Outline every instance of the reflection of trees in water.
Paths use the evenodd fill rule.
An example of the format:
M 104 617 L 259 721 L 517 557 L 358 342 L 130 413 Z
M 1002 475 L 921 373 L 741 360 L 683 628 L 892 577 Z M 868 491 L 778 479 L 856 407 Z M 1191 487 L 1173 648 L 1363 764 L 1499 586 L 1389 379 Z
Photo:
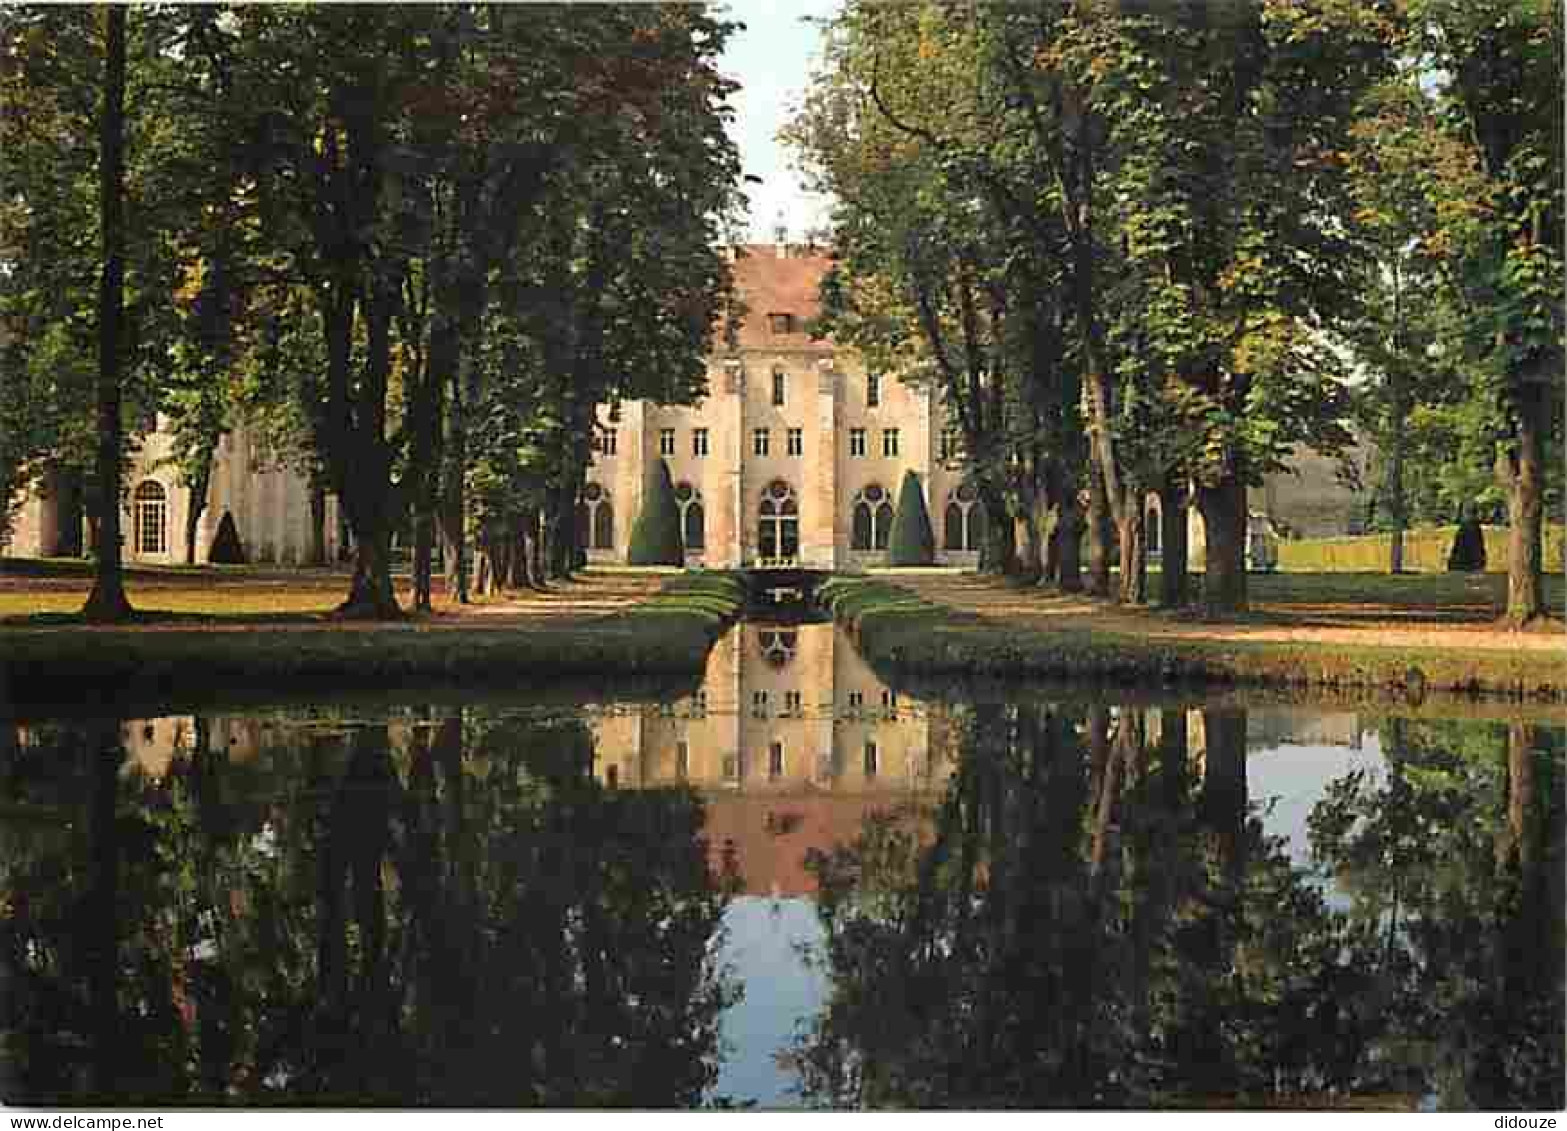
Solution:
M 1333 784 L 1311 818 L 1313 848 L 1352 900 L 1351 916 L 1379 934 L 1380 1009 L 1385 1021 L 1379 1045 L 1387 1060 L 1416 1085 L 1434 1092 L 1444 1108 L 1560 1109 L 1567 1101 L 1564 1091 L 1563 862 L 1563 731 L 1528 725 L 1389 719 L 1380 730 L 1387 768 L 1380 778 L 1356 772 Z
M 591 779 L 591 737 L 579 720 L 478 719 L 425 721 L 393 739 L 385 723 L 300 732 L 262 752 L 270 764 L 264 790 L 204 741 L 162 781 L 121 775 L 117 728 L 103 734 L 73 726 L 35 733 L 0 770 L 0 800 L 10 812 L 47 814 L 55 831 L 5 862 L 0 944 L 7 979 L 0 1017 L 9 1050 L 8 1099 L 245 1102 L 536 1106 L 694 1106 L 717 1075 L 717 1015 L 733 995 L 714 963 L 728 886 L 709 874 L 699 801 L 685 790 L 604 791 Z
M 1456 1103 L 1496 1108 L 1560 1103 L 1561 986 L 1523 1001 L 1529 970 L 1561 971 L 1561 889 L 1524 896 L 1533 876 L 1560 875 L 1561 812 L 1545 810 L 1544 758 L 1513 760 L 1512 789 L 1485 788 L 1486 763 L 1456 754 L 1437 758 L 1460 776 L 1418 804 L 1405 792 L 1379 793 L 1355 775 L 1331 789 L 1312 818 L 1317 853 L 1358 893 L 1352 912 L 1331 910 L 1313 876 L 1291 864 L 1281 838 L 1267 837 L 1246 789 L 1244 711 L 1205 710 L 1201 775 L 1187 751 L 1186 712 L 975 706 L 960 729 L 958 767 L 927 842 L 888 820 L 871 822 L 858 843 L 819 860 L 826 962 L 835 980 L 829 1005 L 790 1055 L 807 1100 L 828 1106 L 1071 1107 L 1242 1104 L 1313 1105 L 1353 1096 L 1374 1104 L 1418 1096 L 1439 1082 Z M 1381 835 L 1409 844 L 1441 876 L 1379 869 Z M 1400 927 L 1388 931 L 1387 900 L 1401 901 Z M 1445 1083 L 1454 1074 L 1469 1081 L 1461 1094 Z

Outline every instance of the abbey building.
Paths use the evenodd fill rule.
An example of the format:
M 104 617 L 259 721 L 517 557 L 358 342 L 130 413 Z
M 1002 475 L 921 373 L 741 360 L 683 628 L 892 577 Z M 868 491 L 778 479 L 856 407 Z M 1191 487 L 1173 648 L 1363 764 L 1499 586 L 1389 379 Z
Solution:
M 736 289 L 744 311 L 732 347 L 717 349 L 708 366 L 708 396 L 693 408 L 630 401 L 601 413 L 596 455 L 578 517 L 590 561 L 624 561 L 632 525 L 640 508 L 647 468 L 661 458 L 670 468 L 682 514 L 688 565 L 734 569 L 782 559 L 817 569 L 850 569 L 882 562 L 904 473 L 913 471 L 924 490 L 941 564 L 972 565 L 977 562 L 983 512 L 956 459 L 957 443 L 932 392 L 867 369 L 857 356 L 807 332 L 819 309 L 818 288 L 832 261 L 813 249 L 767 244 L 736 247 L 733 264 Z

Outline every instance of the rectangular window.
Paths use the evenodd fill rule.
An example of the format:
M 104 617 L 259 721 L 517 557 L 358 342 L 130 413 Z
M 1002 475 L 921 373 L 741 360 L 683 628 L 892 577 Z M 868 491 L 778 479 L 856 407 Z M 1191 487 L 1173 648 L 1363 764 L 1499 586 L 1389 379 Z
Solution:
M 883 429 L 883 456 L 889 458 L 897 457 L 899 453 L 899 430 L 895 428 Z
M 958 451 L 957 434 L 954 429 L 946 429 L 941 432 L 939 439 L 939 460 L 948 461 L 954 459 Z
M 796 690 L 785 691 L 785 714 L 792 716 L 798 716 L 802 714 L 802 693 Z
M 897 713 L 897 700 L 895 692 L 888 690 L 883 690 L 881 694 L 882 707 L 885 715 L 890 718 L 896 717 Z
M 708 710 L 708 699 L 706 689 L 696 691 L 693 704 L 693 710 L 695 717 L 706 717 Z
M 879 769 L 879 752 L 875 741 L 867 741 L 864 746 L 863 763 L 865 779 L 871 779 L 876 777 Z
M 606 429 L 601 433 L 600 453 L 606 456 L 615 456 L 617 452 L 617 433 L 615 429 Z
M 851 428 L 849 437 L 850 455 L 854 457 L 863 457 L 866 453 L 866 430 L 862 428 Z
M 794 319 L 792 313 L 775 312 L 768 315 L 771 332 L 778 334 L 785 334 L 792 333 L 794 329 Z
M 760 718 L 768 717 L 768 692 L 764 690 L 753 691 L 752 704 L 753 717 Z
M 786 376 L 782 371 L 776 370 L 772 374 L 772 405 L 777 406 L 784 406 L 786 398 Z
M 611 405 L 608 416 L 609 423 L 618 424 L 622 418 L 622 410 L 620 401 L 616 401 Z
M 769 778 L 775 780 L 783 776 L 784 766 L 784 747 L 782 742 L 775 741 L 770 744 L 769 751 Z
M 868 372 L 866 380 L 867 397 L 866 401 L 867 407 L 878 407 L 880 402 L 880 375 Z
M 692 448 L 693 456 L 700 457 L 706 457 L 709 453 L 709 434 L 707 428 L 694 428 L 692 435 Z
M 756 428 L 754 432 L 754 455 L 762 457 L 769 456 L 770 442 L 770 434 L 768 428 Z
M 854 691 L 849 693 L 848 698 L 848 704 L 851 710 L 857 711 L 863 707 L 863 692 Z
M 675 428 L 670 428 L 660 428 L 659 446 L 660 456 L 673 456 L 675 452 Z
M 723 777 L 726 782 L 737 783 L 741 780 L 742 770 L 740 757 L 735 754 L 724 755 L 723 762 Z
M 689 744 L 685 741 L 678 741 L 676 749 L 676 763 L 675 770 L 677 779 L 681 781 L 687 780 L 689 773 Z
M 803 455 L 803 428 L 790 428 L 787 432 L 787 455 L 797 457 Z

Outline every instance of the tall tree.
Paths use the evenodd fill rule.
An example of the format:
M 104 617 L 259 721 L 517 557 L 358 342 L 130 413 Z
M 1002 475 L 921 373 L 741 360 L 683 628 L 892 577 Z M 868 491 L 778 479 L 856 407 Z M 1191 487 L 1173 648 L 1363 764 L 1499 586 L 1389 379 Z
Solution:
M 123 456 L 123 424 L 121 410 L 125 251 L 124 205 L 125 183 L 124 158 L 126 63 L 126 9 L 115 5 L 104 8 L 104 68 L 99 126 L 101 279 L 98 309 L 98 368 L 96 394 L 97 445 L 95 506 L 97 513 L 94 583 L 82 613 L 90 621 L 114 622 L 129 618 L 132 610 L 124 590 L 121 535 L 121 463 Z
M 1546 0 L 1461 4 L 1431 0 L 1410 5 L 1415 43 L 1428 64 L 1444 113 L 1429 135 L 1432 152 L 1442 156 L 1425 179 L 1440 226 L 1437 233 L 1465 304 L 1477 395 L 1495 448 L 1495 471 L 1506 492 L 1510 533 L 1506 620 L 1519 628 L 1544 615 L 1542 522 L 1548 481 L 1547 449 L 1562 427 L 1564 317 L 1561 284 L 1564 260 L 1563 105 L 1560 77 L 1566 56 L 1561 6 Z

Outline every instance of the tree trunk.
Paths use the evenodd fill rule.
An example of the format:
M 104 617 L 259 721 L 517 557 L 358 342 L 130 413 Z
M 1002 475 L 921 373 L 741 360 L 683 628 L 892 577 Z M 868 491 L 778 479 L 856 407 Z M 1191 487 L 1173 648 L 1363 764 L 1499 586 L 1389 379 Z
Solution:
M 1068 479 L 1064 483 L 1057 509 L 1055 536 L 1058 561 L 1056 575 L 1057 587 L 1064 593 L 1080 593 L 1084 587 L 1082 572 L 1081 545 L 1084 528 L 1084 519 L 1076 485 Z
M 346 619 L 399 619 L 404 615 L 395 597 L 392 573 L 391 524 L 382 523 L 369 530 L 357 525 L 355 541 L 355 573 L 348 597 L 335 611 L 337 616 Z
M 1521 628 L 1544 615 L 1542 533 L 1543 511 L 1543 423 L 1547 409 L 1547 385 L 1538 381 L 1526 381 L 1518 387 L 1516 450 L 1505 459 L 1506 468 L 1505 483 L 1508 489 L 1509 537 L 1508 592 L 1506 622 L 1510 627 Z
M 1108 511 L 1109 506 L 1103 480 L 1097 468 L 1091 463 L 1088 469 L 1089 479 L 1089 492 L 1087 522 L 1089 565 L 1086 591 L 1095 596 L 1105 597 L 1110 595 L 1111 539 L 1111 524 Z
M 1187 501 L 1184 486 L 1172 476 L 1166 478 L 1159 492 L 1160 503 L 1161 591 L 1160 595 L 1161 603 L 1165 608 L 1180 608 L 1189 600 L 1189 555 Z
M 1527 871 L 1534 862 L 1534 837 L 1532 827 L 1535 811 L 1535 789 L 1534 754 L 1536 739 L 1534 727 L 1526 723 L 1511 723 L 1508 733 L 1507 819 L 1499 834 L 1497 849 L 1498 864 L 1506 867 L 1516 860 L 1521 870 Z
M 1244 848 L 1248 800 L 1245 741 L 1248 717 L 1244 710 L 1227 708 L 1203 710 L 1205 744 L 1203 781 L 1199 807 L 1201 818 L 1214 837 L 1221 873 L 1226 881 L 1226 894 L 1238 897 L 1244 875 Z
M 981 573 L 1012 575 L 1018 569 L 1014 523 L 1002 491 L 982 477 L 977 483 L 981 504 L 985 509 L 985 536 L 982 544 L 978 568 Z
M 1147 594 L 1144 519 L 1141 506 L 1137 505 L 1124 506 L 1122 521 L 1117 529 L 1120 564 L 1120 580 L 1118 598 L 1122 604 L 1135 605 L 1145 603 Z
M 1387 504 L 1392 527 L 1389 546 L 1389 573 L 1396 574 L 1404 573 L 1405 535 L 1407 524 L 1407 511 L 1404 478 L 1404 428 L 1402 420 L 1403 412 L 1399 407 L 1395 407 L 1386 483 Z
M 1044 490 L 1036 490 L 1030 494 L 1026 515 L 1024 548 L 1018 571 L 1020 577 L 1031 583 L 1039 582 L 1046 574 L 1048 554 L 1045 547 L 1045 531 L 1048 524 L 1050 507 Z
M 77 941 L 87 958 L 87 987 L 92 1019 L 92 1086 L 99 1096 L 110 1096 L 117 1091 L 118 1067 L 124 1055 L 124 1031 L 118 1003 L 120 981 L 118 896 L 121 849 L 117 815 L 117 797 L 124 751 L 118 719 L 93 719 L 87 726 L 92 777 L 88 817 L 90 863 L 87 906 Z M 123 61 L 123 22 L 119 47 Z
M 196 565 L 197 539 L 201 516 L 206 511 L 215 444 L 205 446 L 203 450 L 200 471 L 189 488 L 190 500 L 186 513 L 184 534 L 185 564 Z
M 530 508 L 527 514 L 527 527 L 531 541 L 531 552 L 532 562 L 530 571 L 533 587 L 541 590 L 547 587 L 546 550 L 543 528 L 542 512 L 537 508 Z
M 325 567 L 328 563 L 326 531 L 327 520 L 326 487 L 319 474 L 312 471 L 309 480 L 309 505 L 311 520 L 311 537 L 309 553 L 309 564 L 318 567 Z
M 421 507 L 414 520 L 414 541 L 413 574 L 414 604 L 416 611 L 429 613 L 433 610 L 432 592 L 433 582 L 434 532 L 434 517 L 428 509 Z
M 1206 552 L 1202 599 L 1206 615 L 1216 615 L 1244 611 L 1247 606 L 1245 553 L 1246 531 L 1245 491 L 1239 477 L 1231 470 L 1215 487 L 1199 487 L 1196 492 L 1197 502 L 1205 526 Z
M 121 355 L 124 296 L 124 111 L 126 76 L 126 8 L 111 5 L 105 9 L 106 54 L 100 128 L 100 230 L 103 261 L 98 306 L 98 371 L 96 385 L 97 446 L 96 450 L 97 510 L 95 583 L 81 614 L 91 622 L 118 622 L 133 613 L 123 585 L 120 509 L 122 436 L 121 403 Z
M 545 531 L 545 553 L 547 577 L 552 580 L 570 579 L 575 539 L 573 533 L 575 525 L 570 503 L 564 488 L 553 485 L 545 491 L 544 521 Z

